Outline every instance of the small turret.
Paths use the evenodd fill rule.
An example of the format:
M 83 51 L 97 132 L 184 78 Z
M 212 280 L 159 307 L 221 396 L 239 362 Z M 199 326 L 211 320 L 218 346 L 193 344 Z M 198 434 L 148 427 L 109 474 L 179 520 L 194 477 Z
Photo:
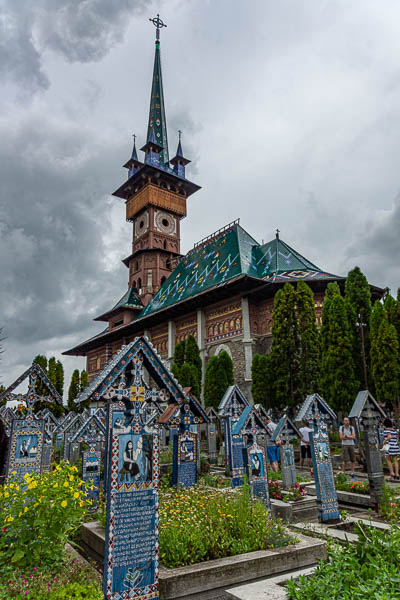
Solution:
M 176 156 L 172 158 L 170 162 L 173 166 L 173 173 L 180 177 L 185 178 L 185 169 L 186 165 L 190 163 L 191 161 L 185 158 L 183 154 L 181 142 L 181 136 L 182 132 L 180 130 L 178 131 L 179 137 L 178 146 Z

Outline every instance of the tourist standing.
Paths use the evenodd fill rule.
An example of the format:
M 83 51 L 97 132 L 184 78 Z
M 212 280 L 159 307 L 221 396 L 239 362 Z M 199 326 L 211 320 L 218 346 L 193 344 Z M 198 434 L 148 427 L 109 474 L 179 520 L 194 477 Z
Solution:
M 398 441 L 399 433 L 397 429 L 394 426 L 391 420 L 388 418 L 384 420 L 384 427 L 385 425 L 384 434 L 385 458 L 387 463 L 392 480 L 396 481 L 400 481 L 399 474 L 399 470 L 398 457 L 400 454 L 400 450 Z
M 277 472 L 279 471 L 280 449 L 279 446 L 281 442 L 274 442 L 270 439 L 276 428 L 277 424 L 273 422 L 271 418 L 268 417 L 266 426 L 268 431 L 267 450 L 268 459 L 271 466 L 272 471 Z
M 303 468 L 304 464 L 304 460 L 307 459 L 307 466 L 311 469 L 311 450 L 310 443 L 309 434 L 313 432 L 313 428 L 308 424 L 304 423 L 302 427 L 299 430 L 301 435 L 300 446 L 300 468 Z
M 355 464 L 355 444 L 356 436 L 354 427 L 351 425 L 348 417 L 344 417 L 343 424 L 339 428 L 339 433 L 341 441 L 342 446 L 343 458 L 343 471 L 346 471 L 346 465 L 349 461 L 351 468 L 351 477 L 354 478 Z

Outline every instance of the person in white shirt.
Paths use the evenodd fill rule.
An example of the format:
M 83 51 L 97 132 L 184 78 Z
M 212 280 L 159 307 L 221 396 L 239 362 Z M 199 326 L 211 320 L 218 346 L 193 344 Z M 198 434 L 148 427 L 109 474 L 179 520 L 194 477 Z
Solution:
M 280 450 L 280 446 L 281 442 L 279 441 L 276 443 L 270 439 L 274 431 L 277 426 L 277 424 L 273 422 L 271 418 L 267 418 L 266 426 L 269 434 L 267 441 L 267 454 L 270 465 L 272 471 L 277 472 L 279 471 Z
M 299 430 L 302 436 L 300 443 L 300 468 L 303 468 L 304 464 L 304 461 L 307 457 L 307 466 L 311 469 L 311 454 L 310 441 L 309 436 L 310 432 L 313 432 L 313 428 L 308 425 L 309 424 L 304 423 L 302 427 Z

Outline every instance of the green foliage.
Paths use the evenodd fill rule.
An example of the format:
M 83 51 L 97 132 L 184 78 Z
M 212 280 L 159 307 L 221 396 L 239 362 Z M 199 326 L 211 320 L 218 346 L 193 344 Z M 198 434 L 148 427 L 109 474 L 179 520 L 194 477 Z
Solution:
M 364 527 L 360 523 L 355 525 L 355 531 L 358 535 L 358 542 L 354 545 L 348 542 L 343 545 L 336 545 L 331 548 L 327 561 L 320 563 L 314 575 L 309 577 L 301 576 L 297 579 L 288 581 L 287 586 L 288 599 L 293 600 L 303 600 L 307 598 L 311 600 L 362 600 L 369 598 L 379 600 L 390 600 L 400 597 L 400 579 L 398 575 L 398 567 L 400 563 L 400 529 L 394 525 L 387 531 Z
M 271 355 L 263 355 L 255 354 L 252 361 L 252 367 L 251 371 L 252 375 L 252 384 L 251 391 L 255 404 L 261 404 L 267 408 L 270 406 L 272 393 L 272 372 Z
M 171 371 L 183 387 L 192 387 L 191 391 L 196 398 L 200 400 L 201 392 L 202 364 L 201 362 L 200 353 L 195 337 L 189 334 L 186 343 L 185 341 L 181 341 L 176 345 L 174 355 L 174 362 L 171 367 Z
M 220 375 L 224 374 L 226 378 L 227 385 L 226 387 L 234 385 L 234 380 L 233 363 L 231 358 L 227 351 L 223 350 L 218 354 L 219 366 Z
M 0 600 L 20 600 L 28 598 L 35 600 L 66 600 L 72 598 L 76 600 L 102 600 L 103 596 L 101 592 L 101 576 L 95 568 L 67 556 L 64 562 L 56 568 L 48 567 L 43 568 L 40 566 L 29 569 L 12 566 L 12 573 L 8 570 L 0 574 Z
M 337 490 L 342 491 L 365 495 L 370 495 L 370 487 L 368 481 L 357 481 L 348 478 L 348 476 L 344 473 L 338 473 L 335 478 L 335 486 Z
M 299 372 L 297 386 L 297 397 L 301 402 L 308 394 L 319 391 L 321 360 L 321 355 L 319 335 L 316 318 L 314 299 L 314 295 L 310 287 L 303 281 L 299 281 L 297 285 L 297 310 L 298 326 L 299 348 Z
M 48 370 L 47 372 L 48 378 L 51 384 L 52 384 L 55 388 L 57 384 L 56 375 L 56 361 L 55 357 L 51 357 L 48 362 Z
M 76 409 L 76 405 L 74 401 L 80 392 L 80 377 L 79 370 L 75 369 L 72 374 L 68 394 L 68 408 L 71 412 Z
M 345 285 L 345 298 L 348 303 L 350 310 L 348 313 L 349 330 L 353 343 L 353 352 L 357 379 L 362 382 L 366 390 L 369 386 L 368 376 L 370 371 L 369 355 L 370 357 L 370 337 L 371 293 L 370 288 L 366 278 L 357 265 L 355 268 L 348 273 Z
M 55 386 L 57 390 L 61 397 L 63 397 L 64 385 L 64 369 L 62 364 L 60 360 L 58 360 L 56 366 L 56 382 Z
M 374 342 L 373 375 L 377 397 L 378 401 L 398 406 L 399 396 L 399 380 L 400 376 L 399 355 L 399 344 L 397 334 L 395 327 L 388 322 L 387 318 L 383 318 L 379 326 L 376 342 Z
M 42 369 L 45 374 L 47 374 L 47 360 L 46 356 L 42 355 L 37 355 L 33 360 L 32 364 L 38 364 Z M 38 379 L 35 388 L 36 393 L 40 396 L 46 396 L 48 393 L 47 387 Z
M 273 340 L 271 354 L 271 359 L 274 376 L 274 406 L 282 408 L 288 404 L 294 407 L 300 399 L 296 397 L 297 381 L 299 362 L 299 341 L 298 326 L 296 310 L 296 292 L 294 287 L 290 283 L 285 283 L 284 287 L 276 293 L 274 300 L 273 324 L 272 329 Z
M 174 362 L 178 367 L 178 368 L 182 366 L 184 364 L 185 360 L 185 347 L 186 345 L 184 339 L 176 344 L 174 354 Z
M 234 494 L 214 490 L 192 489 L 176 491 L 170 490 L 160 493 L 160 559 L 165 566 L 172 568 L 258 550 L 281 547 L 296 542 L 294 538 L 289 535 L 283 523 L 269 520 L 265 506 L 258 501 L 252 499 L 249 485 L 246 484 Z
M 229 355 L 226 351 L 221 351 L 218 356 L 213 355 L 207 363 L 205 375 L 204 394 L 204 398 L 205 406 L 212 406 L 217 410 L 222 397 L 223 397 L 228 386 L 233 385 L 233 368 L 232 361 Z
M 78 475 L 76 467 L 62 464 L 57 466 L 54 471 L 40 475 L 25 475 L 23 484 L 13 471 L 4 486 L 0 486 L 0 511 L 3 533 L 0 539 L 0 567 L 2 568 L 9 564 L 16 566 L 33 567 L 37 565 L 53 565 L 65 559 L 65 544 L 81 524 L 90 501 L 85 500 L 85 484 Z
M 324 314 L 327 320 L 326 325 L 321 332 L 322 352 L 322 366 L 321 381 L 324 398 L 337 411 L 347 412 L 352 405 L 360 384 L 356 378 L 353 354 L 353 347 L 350 334 L 345 301 L 340 294 L 327 295 L 325 301 Z

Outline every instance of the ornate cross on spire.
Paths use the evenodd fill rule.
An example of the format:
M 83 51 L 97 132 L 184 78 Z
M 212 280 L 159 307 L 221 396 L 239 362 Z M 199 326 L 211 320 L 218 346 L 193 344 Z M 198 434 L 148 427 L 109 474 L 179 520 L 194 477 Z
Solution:
M 181 142 L 181 138 L 182 132 L 181 130 L 178 130 L 179 142 Z
M 276 239 L 279 239 L 279 235 L 280 231 L 279 229 L 276 229 Z
M 149 20 L 153 23 L 156 28 L 156 40 L 159 41 L 160 39 L 160 29 L 164 27 L 168 27 L 167 26 L 160 18 L 158 13 L 156 18 L 150 18 Z

